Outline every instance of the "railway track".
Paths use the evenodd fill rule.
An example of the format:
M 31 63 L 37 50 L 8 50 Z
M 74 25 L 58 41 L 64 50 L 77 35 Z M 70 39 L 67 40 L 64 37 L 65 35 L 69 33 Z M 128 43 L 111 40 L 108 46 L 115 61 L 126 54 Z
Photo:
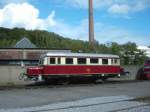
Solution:
M 140 102 L 138 101 L 142 98 L 135 98 L 127 96 L 122 95 L 120 96 L 113 96 L 103 97 L 89 98 L 75 101 L 67 102 L 62 102 L 53 104 L 43 105 L 44 106 L 31 107 L 23 108 L 11 109 L 1 110 L 4 112 L 9 112 L 11 111 L 16 112 L 20 111 L 18 112 L 79 112 L 77 111 L 84 112 L 104 112 L 134 112 L 138 112 L 142 111 L 149 112 L 150 107 L 150 103 Z M 147 98 L 145 97 L 144 99 L 149 99 L 149 97 Z M 143 98 L 141 99 L 143 100 Z
M 66 112 L 68 110 L 76 110 L 76 108 L 80 109 L 85 108 L 90 108 L 98 106 L 101 107 L 105 105 L 115 105 L 116 107 L 116 104 L 122 103 L 123 104 L 131 102 L 127 100 L 122 100 L 124 101 L 115 101 L 103 103 L 91 104 L 87 105 L 75 106 L 66 107 L 62 108 L 48 109 L 39 110 L 31 111 L 29 112 L 60 112 L 58 111 L 62 112 Z M 108 112 L 125 112 L 130 111 L 137 110 L 138 107 L 141 111 L 141 108 L 150 108 L 150 104 L 140 104 L 138 105 L 139 104 L 127 107 L 117 109 L 113 110 L 109 109 L 111 110 L 108 110 Z
M 88 81 L 80 82 L 82 81 L 77 82 L 65 83 L 52 83 L 38 82 L 30 84 L 25 85 L 21 85 L 17 86 L 18 85 L 8 86 L 0 86 L 0 90 L 5 90 L 20 89 L 34 89 L 49 88 L 55 88 L 70 87 L 81 87 L 88 86 L 103 85 L 117 84 L 132 83 L 137 83 L 142 82 L 144 81 L 134 80 L 119 80 L 121 81 L 117 80 L 110 80 L 108 81 L 104 81 L 106 82 L 99 81 L 95 83 L 93 82 Z
M 59 112 L 60 110 L 60 112 L 68 110 L 72 110 L 78 108 L 89 108 L 93 107 L 95 108 L 96 106 L 103 107 L 104 109 L 105 105 L 109 106 L 107 105 L 112 105 L 113 107 L 113 104 L 115 108 L 116 106 L 116 105 L 120 103 L 121 104 L 126 104 L 128 103 L 133 105 L 129 106 L 130 105 L 126 106 L 122 107 L 124 108 L 117 108 L 113 110 L 109 109 L 108 112 L 123 112 L 137 110 L 137 108 L 146 108 L 146 107 L 150 108 L 150 103 L 141 103 L 135 102 L 138 100 L 143 99 L 141 100 L 148 99 L 150 98 L 148 97 L 149 98 L 145 97 L 144 99 L 142 98 L 135 98 L 137 99 L 127 98 L 114 101 L 100 102 L 82 105 L 78 105 L 65 107 L 60 108 L 46 109 L 40 110 L 30 111 L 33 112 L 56 112 L 54 111 Z M 135 104 L 132 103 L 137 103 Z

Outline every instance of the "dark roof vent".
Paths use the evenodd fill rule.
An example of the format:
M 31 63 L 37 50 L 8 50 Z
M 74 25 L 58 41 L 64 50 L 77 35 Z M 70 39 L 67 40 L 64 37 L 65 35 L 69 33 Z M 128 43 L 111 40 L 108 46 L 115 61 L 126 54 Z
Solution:
M 23 38 L 19 41 L 18 41 L 14 47 L 15 48 L 38 48 L 27 38 L 25 37 Z

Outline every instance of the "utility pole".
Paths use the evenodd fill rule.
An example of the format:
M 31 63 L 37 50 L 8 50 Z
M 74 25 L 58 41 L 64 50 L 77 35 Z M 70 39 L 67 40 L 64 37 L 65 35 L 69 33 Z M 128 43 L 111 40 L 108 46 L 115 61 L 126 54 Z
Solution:
M 94 38 L 94 25 L 93 12 L 93 0 L 89 0 L 89 43 L 93 48 L 94 46 L 95 41 Z

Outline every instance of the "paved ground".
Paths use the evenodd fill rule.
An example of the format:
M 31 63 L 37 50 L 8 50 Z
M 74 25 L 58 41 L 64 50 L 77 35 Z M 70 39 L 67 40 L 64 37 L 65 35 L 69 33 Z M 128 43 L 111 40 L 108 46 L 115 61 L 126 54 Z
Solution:
M 9 109 L 1 109 L 0 111 L 3 112 L 111 112 L 117 112 L 115 111 L 123 112 L 121 111 L 125 112 L 129 111 L 130 112 L 136 111 L 137 112 L 149 112 L 150 110 L 150 104 L 142 102 L 138 102 L 134 100 L 133 99 L 132 101 L 133 97 L 125 96 L 106 96 L 108 97 L 103 97 L 89 98 L 82 100 L 73 101 L 69 102 L 64 102 L 52 104 L 42 106 L 34 107 L 25 108 Z
M 102 111 L 113 111 L 115 110 L 110 110 L 106 107 L 112 106 L 114 108 L 115 106 L 117 111 L 118 110 L 119 112 L 119 108 L 116 107 L 117 104 L 125 106 L 128 104 L 130 104 L 126 106 L 138 106 L 143 105 L 142 108 L 145 108 L 145 112 L 149 112 L 150 108 L 147 105 L 147 103 L 131 101 L 126 103 L 126 99 L 133 99 L 139 97 L 149 97 L 150 95 L 150 82 L 146 81 L 144 82 L 127 83 L 117 84 L 102 84 L 86 86 L 80 86 L 82 87 L 77 86 L 69 87 L 49 88 L 28 89 L 20 89 L 6 90 L 0 91 L 0 111 L 3 111 L 7 109 L 17 108 L 36 107 L 41 107 L 42 105 L 45 107 L 44 105 L 48 105 L 48 107 L 50 107 L 45 109 L 53 108 L 50 106 L 57 106 L 53 104 L 56 104 L 61 103 L 61 105 L 63 105 L 69 101 L 69 105 L 71 100 L 74 104 L 78 104 L 78 102 L 82 102 L 84 101 L 84 105 L 81 103 L 80 107 L 76 107 L 75 110 L 82 110 L 82 112 L 84 112 L 90 109 L 85 107 L 89 107 L 85 104 L 91 103 L 92 106 L 90 106 L 93 111 L 95 111 L 92 109 L 96 109 L 95 112 L 101 108 L 105 109 Z M 111 102 L 112 104 L 110 103 L 106 105 L 98 105 L 98 104 L 105 103 L 100 101 L 106 101 L 101 98 L 105 98 Z M 112 98 L 115 99 L 117 97 L 124 100 L 120 103 L 113 103 L 114 102 L 116 102 L 116 100 L 112 100 Z M 95 101 L 94 106 L 91 102 L 93 98 L 95 99 L 96 96 L 96 103 Z M 67 111 L 71 112 L 75 112 L 75 111 L 69 108 Z M 65 109 L 59 109 L 60 112 L 62 112 L 66 111 Z M 57 110 L 47 110 L 50 111 L 58 111 L 56 107 L 55 109 Z M 134 112 L 133 108 L 129 109 Z M 85 103 L 86 99 L 87 103 Z M 83 105 L 84 107 L 81 106 Z

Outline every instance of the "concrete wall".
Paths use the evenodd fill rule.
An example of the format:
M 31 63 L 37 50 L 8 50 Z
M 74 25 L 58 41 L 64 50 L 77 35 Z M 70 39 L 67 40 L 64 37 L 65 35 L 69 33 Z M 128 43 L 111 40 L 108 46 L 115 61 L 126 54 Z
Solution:
M 137 78 L 136 77 L 138 70 L 143 66 L 135 66 L 129 65 L 131 66 L 124 66 L 122 67 L 126 70 L 124 71 L 127 71 L 131 73 L 123 78 L 125 78 L 133 80 Z
M 22 85 L 31 83 L 31 81 L 26 81 L 28 82 L 21 80 L 20 81 L 18 77 L 20 74 L 21 73 L 26 69 L 23 69 L 19 66 L 0 66 L 0 86 L 11 85 Z M 125 70 L 130 72 L 130 74 L 126 76 L 124 76 L 121 78 L 128 79 L 135 79 L 137 72 L 140 67 L 141 66 L 125 66 L 122 68 L 125 68 Z
M 25 70 L 23 69 L 19 66 L 0 66 L 0 86 L 7 86 L 11 85 L 9 86 L 14 85 L 22 85 L 27 84 L 32 82 L 28 82 L 21 80 L 19 80 L 18 76 L 21 75 L 19 74 Z

